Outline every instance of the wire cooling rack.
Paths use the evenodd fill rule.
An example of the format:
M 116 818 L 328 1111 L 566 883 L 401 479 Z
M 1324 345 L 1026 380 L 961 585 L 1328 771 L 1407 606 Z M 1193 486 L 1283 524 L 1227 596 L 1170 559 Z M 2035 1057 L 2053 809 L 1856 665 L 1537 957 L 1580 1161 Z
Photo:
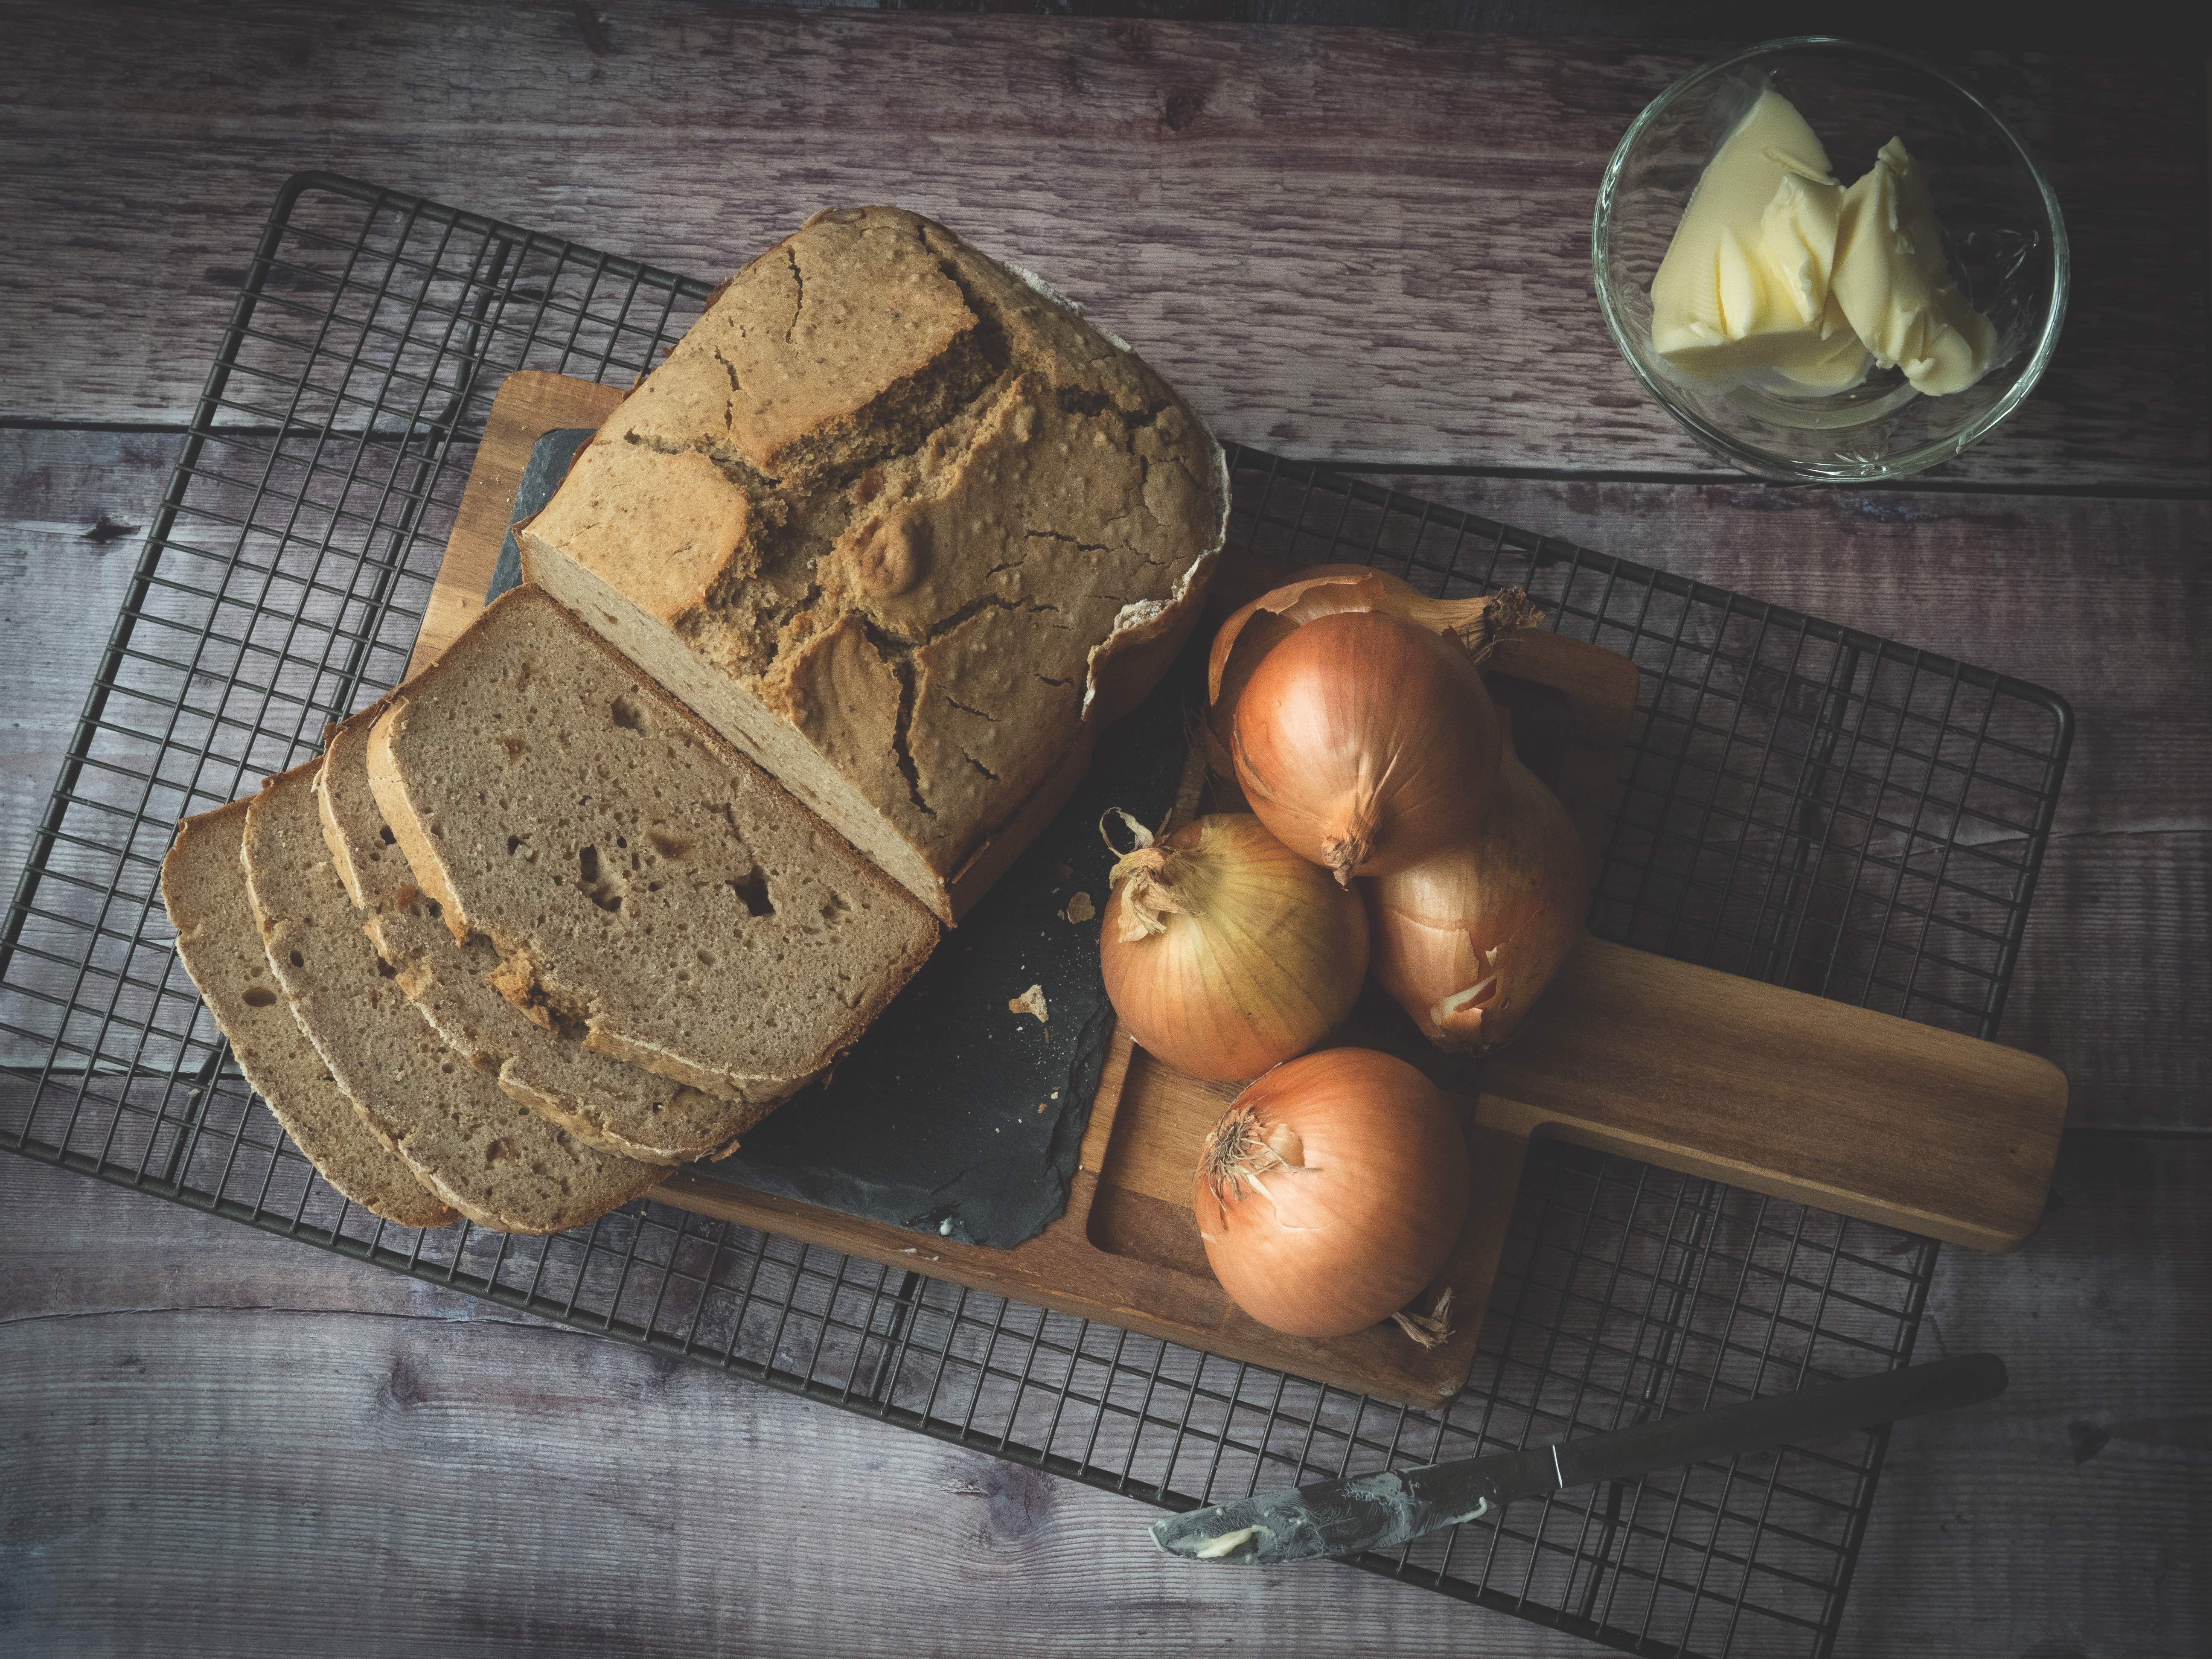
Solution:
M 173 825 L 313 751 L 322 727 L 401 677 L 491 398 L 506 373 L 526 366 L 628 382 L 697 313 L 708 285 L 395 191 L 317 173 L 286 185 L 259 245 L 0 936 L 0 1146 L 343 1254 L 1171 1508 L 1222 1500 L 1267 1486 L 1504 1449 L 1898 1365 L 1908 1358 L 1936 1258 L 1929 1241 L 1611 1157 L 1540 1145 L 1523 1182 L 1471 1386 L 1443 1410 L 1413 1411 L 645 1202 L 550 1240 L 383 1224 L 322 1184 L 244 1085 L 173 951 L 155 884 Z M 1438 593 L 1525 585 L 1562 630 L 1624 652 L 1644 671 L 1627 788 L 1590 917 L 1601 935 L 1987 1036 L 1997 1023 L 2065 763 L 2069 716 L 2050 693 L 1989 672 L 1249 450 L 1235 450 L 1233 538 L 1279 557 L 1381 564 Z M 1880 1431 L 1526 1503 L 1358 1565 L 1641 1654 L 1825 1654 L 1833 1641 L 1887 1440 Z

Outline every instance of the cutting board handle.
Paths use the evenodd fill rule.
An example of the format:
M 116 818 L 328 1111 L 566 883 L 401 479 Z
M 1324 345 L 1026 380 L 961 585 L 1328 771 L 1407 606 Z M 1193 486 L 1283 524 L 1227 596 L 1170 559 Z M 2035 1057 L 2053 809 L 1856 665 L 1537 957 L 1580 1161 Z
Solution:
M 2041 1057 L 1875 1012 L 1589 939 L 1577 951 L 1510 1045 L 1483 1062 L 1475 1121 L 1500 1134 L 1547 1135 L 1987 1251 L 2010 1250 L 2026 1239 L 2042 1216 L 2068 1103 L 2065 1075 Z

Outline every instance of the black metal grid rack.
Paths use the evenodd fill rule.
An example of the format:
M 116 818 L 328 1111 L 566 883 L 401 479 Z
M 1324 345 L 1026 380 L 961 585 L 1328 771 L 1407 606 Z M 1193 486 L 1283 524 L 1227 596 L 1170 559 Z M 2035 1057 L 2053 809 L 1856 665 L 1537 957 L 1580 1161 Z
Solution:
M 628 381 L 696 314 L 707 285 L 394 191 L 318 173 L 288 185 L 263 237 L 0 937 L 0 1146 L 319 1246 L 1170 1507 L 1218 1500 L 1264 1486 L 1504 1448 L 1905 1363 L 1934 1267 L 1930 1242 L 1614 1158 L 1554 1147 L 1531 1163 L 1470 1388 L 1442 1411 L 1412 1411 L 642 1201 L 571 1235 L 525 1241 L 464 1226 L 428 1235 L 378 1222 L 324 1186 L 246 1091 L 171 949 L 155 881 L 173 823 L 310 753 L 323 726 L 401 677 L 492 393 L 524 366 Z M 1297 561 L 1364 559 L 1441 592 L 1526 585 L 1563 630 L 1626 652 L 1644 671 L 1628 787 L 1590 919 L 1602 935 L 1988 1036 L 1996 1024 L 2065 762 L 2069 717 L 2055 696 L 1999 676 L 1340 477 L 1236 450 L 1233 536 Z M 1359 1565 L 1639 1653 L 1826 1653 L 1833 1641 L 1886 1441 L 1877 1431 L 1527 1504 Z

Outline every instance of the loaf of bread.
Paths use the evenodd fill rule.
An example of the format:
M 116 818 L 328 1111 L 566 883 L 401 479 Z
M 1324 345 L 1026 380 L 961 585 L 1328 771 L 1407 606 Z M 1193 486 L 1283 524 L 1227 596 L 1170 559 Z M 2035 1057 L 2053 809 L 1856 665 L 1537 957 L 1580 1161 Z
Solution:
M 420 886 L 456 939 L 485 935 L 499 956 L 498 988 L 542 1024 L 580 1037 L 585 1046 L 713 1094 L 755 1102 L 786 1097 L 819 1074 L 867 1025 L 929 956 L 938 927 L 918 903 L 539 589 L 526 586 L 501 597 L 429 668 L 393 695 L 371 729 L 365 758 L 373 797 Z
M 445 1226 L 457 1218 L 358 1113 L 295 1021 L 273 974 L 250 908 L 240 849 L 249 804 L 242 800 L 184 821 L 161 869 L 161 890 L 175 934 L 177 952 L 227 1039 L 243 1074 L 299 1149 L 340 1194 L 386 1219 L 422 1229 Z
M 525 571 L 783 784 L 943 920 L 952 921 L 1048 821 L 1084 772 L 1091 728 L 1124 711 L 1156 682 L 1194 620 L 1225 530 L 1229 492 L 1223 453 L 1190 410 L 1147 366 L 1037 283 L 989 259 L 937 224 L 893 208 L 827 211 L 730 279 L 669 356 L 616 410 L 521 537 Z
M 471 1219 L 509 1232 L 547 1233 L 580 1224 L 651 1188 L 664 1174 L 662 1167 L 595 1150 L 507 1097 L 492 1076 L 468 1064 L 433 1030 L 386 974 L 330 860 L 313 787 L 317 762 L 270 779 L 247 806 L 243 847 L 246 890 L 269 963 L 297 1021 L 362 1118 L 433 1192 Z
M 434 902 L 422 893 L 373 797 L 366 769 L 368 733 L 386 707 L 380 701 L 326 732 L 324 763 L 315 772 L 314 793 L 332 862 L 383 961 L 402 989 L 440 1036 L 473 1065 L 493 1073 L 507 1095 L 600 1149 L 662 1165 L 725 1155 L 782 1097 L 732 1100 L 713 1096 L 584 1047 L 574 1035 L 541 1026 L 495 988 L 501 963 L 490 941 L 480 934 L 457 940 L 443 923 Z

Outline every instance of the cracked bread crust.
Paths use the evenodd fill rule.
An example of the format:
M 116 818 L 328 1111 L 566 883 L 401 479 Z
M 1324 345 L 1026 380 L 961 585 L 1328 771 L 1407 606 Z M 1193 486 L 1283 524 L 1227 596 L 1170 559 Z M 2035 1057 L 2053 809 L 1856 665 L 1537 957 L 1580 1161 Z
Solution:
M 767 769 L 944 919 L 953 920 L 952 881 L 1051 779 L 1091 722 L 1115 718 L 1154 684 L 1194 619 L 1225 529 L 1229 489 L 1221 452 L 1196 418 L 1150 368 L 1034 280 L 1006 270 L 931 222 L 892 208 L 823 213 L 729 281 L 675 349 L 605 423 L 546 508 L 522 528 L 525 570 Z
M 326 732 L 324 764 L 315 772 L 313 789 L 325 846 L 372 941 L 401 989 L 447 1044 L 478 1069 L 494 1073 L 506 1095 L 602 1151 L 663 1165 L 725 1155 L 791 1091 L 781 1088 L 750 1099 L 724 1100 L 586 1048 L 575 1036 L 544 1029 L 506 1000 L 492 981 L 502 966 L 492 942 L 478 934 L 458 941 L 445 927 L 435 902 L 422 892 L 373 798 L 367 771 L 368 736 L 387 704 L 380 701 Z
M 414 875 L 454 937 L 488 936 L 501 963 L 493 981 L 512 1003 L 550 1030 L 574 1032 L 586 1047 L 714 1094 L 756 1099 L 796 1091 L 852 1043 L 929 956 L 938 929 L 921 907 L 541 590 L 526 586 L 498 599 L 436 662 L 392 696 L 370 731 L 366 763 L 370 789 Z
M 240 1069 L 289 1136 L 331 1187 L 349 1200 L 390 1221 L 426 1229 L 446 1226 L 458 1218 L 358 1114 L 295 1019 L 276 981 L 250 908 L 240 851 L 249 803 L 240 800 L 182 822 L 160 873 L 163 905 L 176 932 L 176 951 L 228 1042 Z

